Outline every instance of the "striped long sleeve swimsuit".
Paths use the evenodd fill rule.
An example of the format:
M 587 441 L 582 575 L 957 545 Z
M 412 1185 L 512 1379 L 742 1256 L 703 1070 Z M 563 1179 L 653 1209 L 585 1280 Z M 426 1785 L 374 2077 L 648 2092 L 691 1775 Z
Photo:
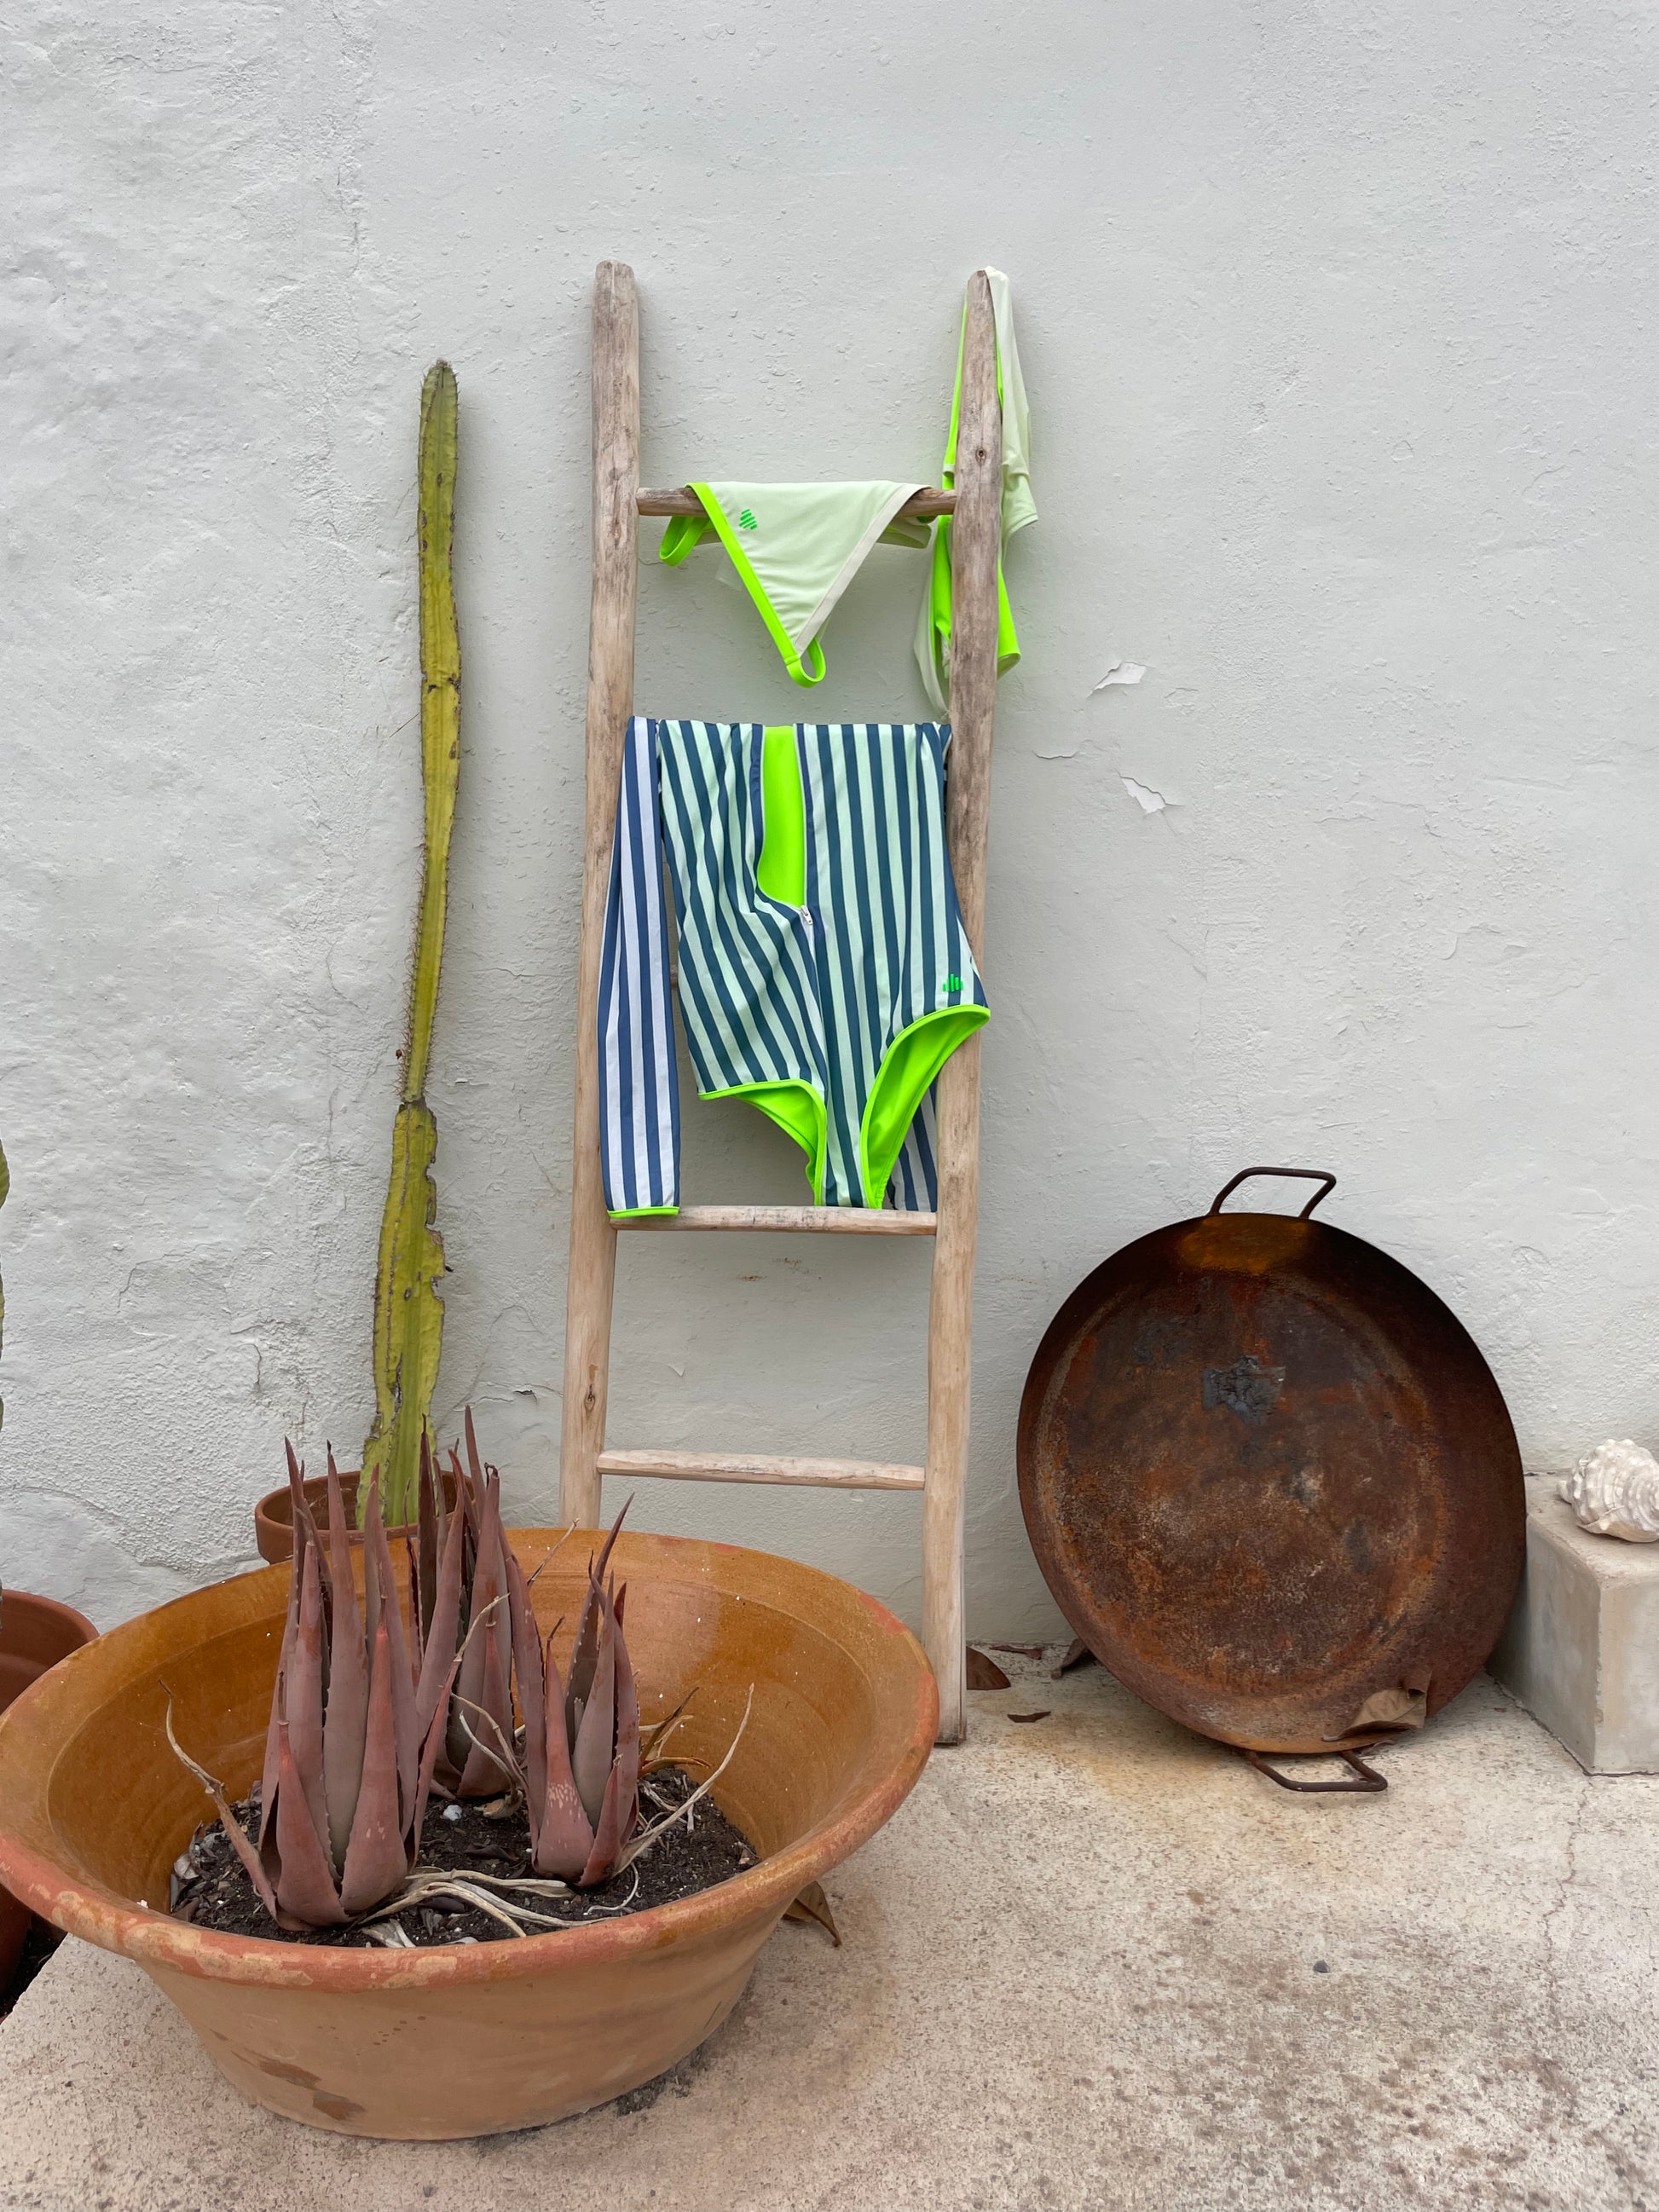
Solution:
M 701 1097 L 747 1098 L 800 1145 L 816 1203 L 926 1210 L 937 1203 L 931 1087 L 948 1055 L 988 1018 L 988 1006 L 959 911 L 944 830 L 945 769 L 950 730 L 931 723 L 777 726 L 633 718 L 625 743 L 603 945 L 599 1014 L 602 1154 L 607 1207 L 614 1217 L 678 1210 L 679 1117 L 662 856 L 666 849 L 678 927 L 680 1013 Z

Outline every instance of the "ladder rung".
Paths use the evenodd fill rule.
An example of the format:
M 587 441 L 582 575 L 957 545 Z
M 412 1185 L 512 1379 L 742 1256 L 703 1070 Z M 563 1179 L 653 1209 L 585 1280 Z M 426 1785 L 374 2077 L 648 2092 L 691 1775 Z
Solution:
M 702 516 L 705 511 L 699 498 L 687 486 L 659 489 L 641 489 L 635 495 L 636 512 L 646 516 Z M 953 491 L 930 489 L 913 495 L 896 510 L 894 520 L 926 520 L 955 513 L 957 495 Z
M 598 1455 L 598 1469 L 604 1475 L 825 1486 L 829 1487 L 920 1491 L 925 1487 L 925 1470 L 918 1466 L 849 1460 L 667 1451 L 605 1450 Z
M 897 1236 L 931 1236 L 936 1232 L 937 1217 L 934 1212 L 853 1207 L 733 1206 L 683 1206 L 676 1214 L 644 1215 L 617 1220 L 618 1230 L 690 1231 L 755 1231 Z

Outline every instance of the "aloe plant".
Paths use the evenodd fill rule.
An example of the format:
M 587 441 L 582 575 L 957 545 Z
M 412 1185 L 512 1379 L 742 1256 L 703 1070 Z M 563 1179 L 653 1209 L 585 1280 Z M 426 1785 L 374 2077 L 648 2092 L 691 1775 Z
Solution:
M 509 1577 L 517 1567 L 501 1528 L 499 1472 L 481 1462 L 470 1407 L 464 1415 L 467 1463 L 452 1449 L 449 1470 L 455 1486 L 456 1509 L 447 1515 L 428 1436 L 421 1440 L 418 1529 L 411 1557 L 411 1612 L 428 1654 L 439 1648 L 462 1655 L 435 1778 L 451 1795 L 469 1797 L 498 1795 L 514 1785 L 513 1650 L 508 1607 Z M 458 1573 L 448 1572 L 451 1547 L 460 1553 Z
M 567 1681 L 552 1656 L 560 1621 L 544 1643 L 531 1606 L 530 1582 L 501 1528 L 498 1472 L 481 1461 L 469 1411 L 465 1422 L 466 1458 L 450 1453 L 457 1503 L 447 1513 L 429 1442 L 422 1445 L 419 1528 L 406 1547 L 410 1626 L 405 1632 L 377 1485 L 371 1483 L 363 1544 L 362 1601 L 356 1596 L 338 1470 L 329 1455 L 326 1543 L 306 1501 L 301 1464 L 289 1448 L 295 1536 L 287 1614 L 268 1726 L 257 1834 L 244 1831 L 220 1784 L 178 1743 L 168 1705 L 165 1730 L 175 1753 L 205 1788 L 257 1894 L 280 1927 L 296 1932 L 355 1923 L 370 1930 L 411 1906 L 443 1898 L 477 1908 L 515 1936 L 569 1923 L 537 1906 L 625 1872 L 712 1790 L 734 1755 L 748 1723 L 753 1692 L 726 1755 L 701 1784 L 641 1826 L 641 1779 L 657 1770 L 690 1698 L 641 1739 L 637 1691 L 623 1629 L 627 1593 L 605 1574 L 628 1506 L 623 1507 L 590 1569 Z M 434 1789 L 445 1796 L 522 1795 L 528 1819 L 531 1863 L 520 1875 L 416 1869 L 422 1823 Z M 514 1727 L 514 1683 L 523 1725 Z
M 588 1588 L 571 1657 L 568 1683 L 562 1681 L 553 1655 L 554 1631 L 543 1644 L 531 1608 L 526 1579 L 508 1552 L 508 1594 L 514 1661 L 524 1730 L 520 1782 L 526 1800 L 533 1874 L 586 1887 L 604 1881 L 617 1869 L 637 1825 L 641 1751 L 638 1697 L 622 1626 L 627 1590 L 605 1583 L 605 1571 L 627 1505 L 623 1506 L 589 1573 Z
M 452 368 L 441 361 L 428 372 L 422 388 L 418 461 L 419 639 L 422 679 L 420 724 L 424 801 L 423 864 L 399 1106 L 393 1124 L 392 1164 L 379 1247 L 373 1335 L 376 1412 L 363 1451 L 360 1500 L 379 1478 L 387 1518 L 399 1525 L 414 1518 L 421 1446 L 439 1367 L 444 1308 L 435 1285 L 445 1271 L 444 1249 L 435 1226 L 436 1194 L 433 1176 L 438 1125 L 424 1097 L 439 988 L 447 909 L 448 858 L 459 780 L 460 659 L 451 570 L 458 441 L 458 391 Z
M 288 1611 L 268 1728 L 257 1838 L 250 1838 L 227 1802 L 222 1786 L 177 1744 L 168 1711 L 167 1731 L 174 1749 L 210 1793 L 224 1830 L 267 1911 L 289 1931 L 337 1925 L 371 1911 L 404 1887 L 416 1862 L 422 1817 L 446 1739 L 454 1675 L 462 1656 L 440 1636 L 422 1648 L 418 1626 L 412 1650 L 402 1621 L 377 1485 L 371 1484 L 363 1540 L 363 1601 L 356 1597 L 338 1474 L 330 1461 L 328 1556 L 303 1495 L 299 1467 L 289 1449 L 295 1536 Z M 459 1527 L 446 1547 L 434 1598 L 434 1620 L 458 1616 L 462 1546 Z

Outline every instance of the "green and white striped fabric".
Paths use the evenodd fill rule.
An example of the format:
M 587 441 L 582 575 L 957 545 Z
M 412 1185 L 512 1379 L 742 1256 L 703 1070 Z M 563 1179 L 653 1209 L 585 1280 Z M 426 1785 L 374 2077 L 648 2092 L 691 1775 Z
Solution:
M 949 731 L 932 723 L 774 726 L 635 718 L 625 750 L 602 963 L 599 1022 L 606 1204 L 615 1216 L 678 1207 L 678 1103 L 659 855 L 667 851 L 678 927 L 681 1018 L 701 1096 L 747 1097 L 801 1145 L 815 1200 L 828 1205 L 932 1206 L 938 1189 L 926 1101 L 948 1054 L 988 1018 L 988 1007 L 959 913 L 944 833 L 944 778 Z

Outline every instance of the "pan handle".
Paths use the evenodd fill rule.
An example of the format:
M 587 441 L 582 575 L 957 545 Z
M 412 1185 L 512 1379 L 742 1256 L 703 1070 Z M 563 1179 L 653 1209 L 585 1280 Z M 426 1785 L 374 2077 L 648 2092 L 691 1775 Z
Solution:
M 1277 1771 L 1259 1751 L 1243 1747 L 1243 1757 L 1256 1770 L 1285 1790 L 1303 1794 L 1374 1794 L 1388 1789 L 1387 1778 L 1354 1753 L 1344 1750 L 1331 1754 L 1343 1760 L 1352 1771 L 1352 1778 L 1314 1782 L 1297 1780 Z
M 1278 1167 L 1257 1166 L 1246 1169 L 1235 1176 L 1216 1197 L 1208 1211 L 1211 1215 L 1219 1213 L 1226 1199 L 1241 1183 L 1256 1176 L 1272 1176 L 1317 1182 L 1322 1185 L 1301 1211 L 1298 1218 L 1306 1219 L 1334 1187 L 1337 1178 L 1330 1172 Z

